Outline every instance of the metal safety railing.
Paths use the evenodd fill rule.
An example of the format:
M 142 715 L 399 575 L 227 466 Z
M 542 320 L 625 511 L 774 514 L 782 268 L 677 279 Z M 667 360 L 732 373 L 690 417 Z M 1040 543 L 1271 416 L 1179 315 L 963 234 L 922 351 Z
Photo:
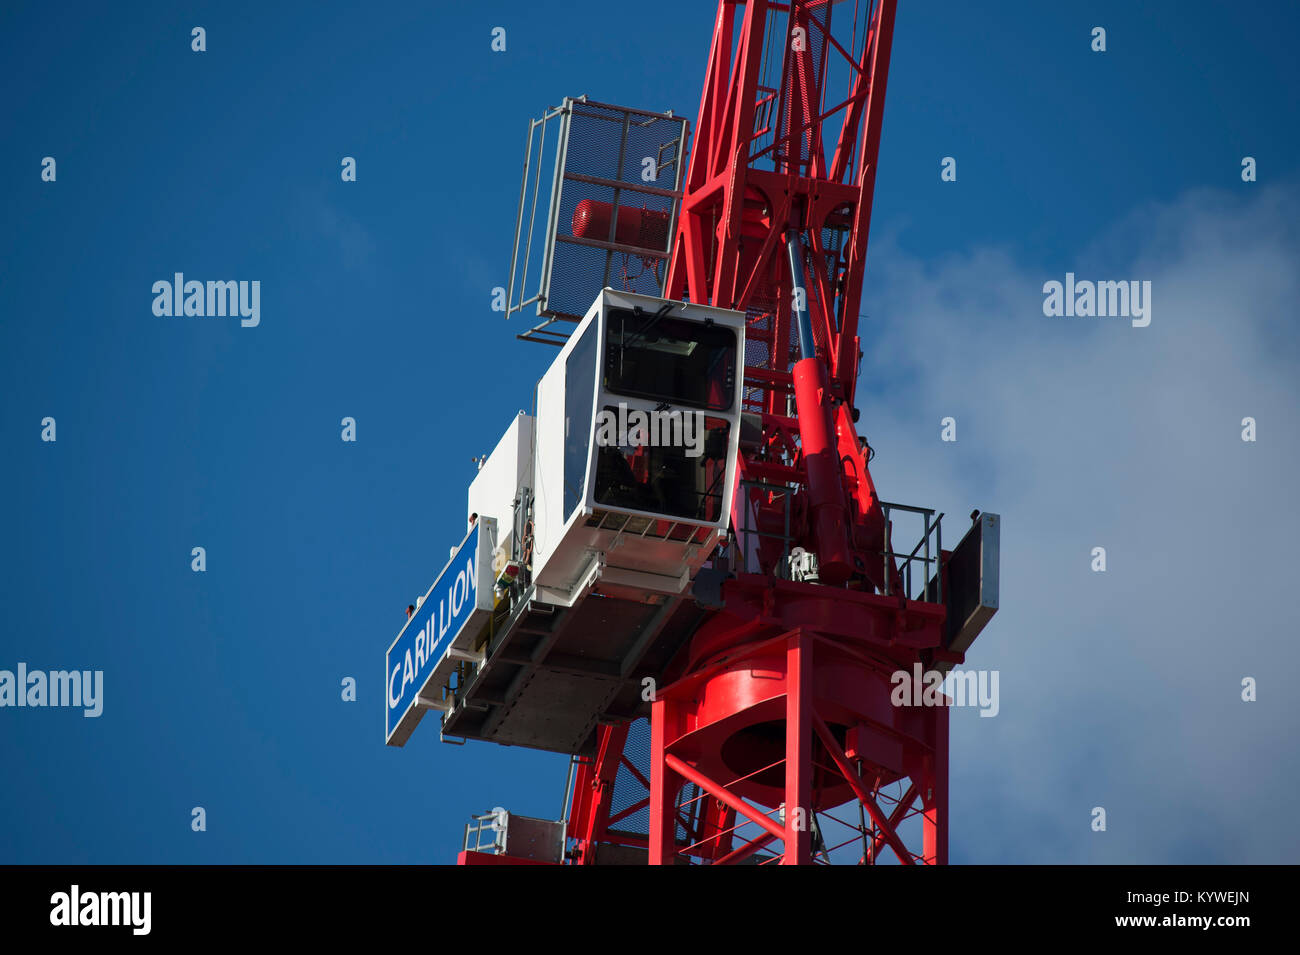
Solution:
M 759 550 L 763 539 L 779 542 L 781 550 L 777 568 L 784 568 L 791 552 L 793 539 L 790 526 L 791 499 L 796 489 L 787 486 L 759 481 L 740 480 L 738 490 L 739 509 L 742 515 L 742 525 L 733 531 L 736 541 L 733 563 L 735 570 L 745 573 L 759 573 L 763 571 L 759 558 Z M 779 496 L 782 500 L 783 528 L 781 533 L 761 530 L 751 525 L 751 520 L 757 520 L 757 505 L 754 500 L 761 495 Z
M 680 207 L 689 124 L 685 117 L 595 102 L 585 97 L 570 97 L 529 124 L 504 309 L 507 319 L 532 306 L 539 321 L 517 338 L 562 347 L 594 296 L 607 285 L 660 297 Z M 629 262 L 640 262 L 640 272 L 630 269 Z
M 883 564 L 886 596 L 901 591 L 906 598 L 938 603 L 943 603 L 942 576 L 940 570 L 942 550 L 941 522 L 944 515 L 931 509 L 880 501 L 885 518 L 883 548 L 880 554 Z M 896 514 L 916 515 L 922 522 L 923 529 L 920 538 L 909 553 L 895 552 L 892 542 Z M 922 587 L 919 593 L 913 587 L 913 564 L 919 564 Z M 933 563 L 933 578 L 930 570 Z
M 876 554 L 883 569 L 884 595 L 892 595 L 902 592 L 907 598 L 938 603 L 943 603 L 943 585 L 940 572 L 942 557 L 942 514 L 933 509 L 880 501 L 884 517 L 884 530 L 881 548 Z M 761 556 L 768 561 L 777 556 L 775 569 L 779 576 L 783 573 L 793 550 L 794 540 L 790 526 L 791 505 L 796 489 L 782 485 L 742 480 L 739 484 L 741 524 L 733 529 L 732 568 L 741 573 L 760 573 L 765 571 L 760 558 L 760 546 L 765 541 L 772 542 Z M 757 499 L 767 494 L 768 506 L 777 498 L 781 499 L 782 526 L 779 532 L 775 528 L 763 529 L 753 526 L 757 519 Z M 894 530 L 902 533 L 904 516 L 914 516 L 919 533 L 915 545 L 906 551 L 896 550 L 893 544 Z
M 481 815 L 474 815 L 471 822 L 466 824 L 464 837 L 463 850 L 501 855 L 505 853 L 505 842 L 508 825 L 508 814 L 505 809 L 498 808 Z

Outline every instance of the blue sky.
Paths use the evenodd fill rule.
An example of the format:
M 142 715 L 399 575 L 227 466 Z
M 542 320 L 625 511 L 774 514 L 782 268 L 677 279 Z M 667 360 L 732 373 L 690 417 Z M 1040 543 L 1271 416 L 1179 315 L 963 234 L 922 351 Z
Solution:
M 0 14 L 0 129 L 0 436 L 3 440 L 0 667 L 104 669 L 104 716 L 90 720 L 71 710 L 1 710 L 0 862 L 450 862 L 468 816 L 494 805 L 553 817 L 563 799 L 564 757 L 482 745 L 445 746 L 427 721 L 403 751 L 382 746 L 381 660 L 412 598 L 426 589 L 460 535 L 472 456 L 490 450 L 554 352 L 524 343 L 490 306 L 492 287 L 505 284 L 527 121 L 568 94 L 695 117 L 715 7 L 708 2 L 659 4 L 648 12 L 606 4 L 324 4 L 6 4 Z M 1297 722 L 1276 694 L 1247 713 L 1186 695 L 1296 664 L 1294 642 L 1281 640 L 1295 518 L 1283 477 L 1296 462 L 1295 226 L 1300 78 L 1292 48 L 1300 20 L 1294 4 L 1122 3 L 903 3 L 897 21 L 864 300 L 863 428 L 882 449 L 875 475 L 883 497 L 964 513 L 977 505 L 1004 515 L 1009 543 L 1004 608 L 968 662 L 1004 668 L 1000 718 L 954 719 L 953 861 L 1259 861 L 1300 848 L 1295 823 L 1215 803 L 1186 793 L 1210 777 L 1280 793 L 1299 781 L 1285 733 Z M 1071 269 L 1116 278 L 1156 275 L 1170 309 L 1144 340 L 1115 326 L 1051 324 L 1036 286 Z M 261 281 L 261 324 L 153 316 L 151 284 L 174 274 Z M 1235 422 L 1255 407 L 1270 411 L 1255 461 L 1241 461 Z M 1100 583 L 1079 560 L 1099 538 L 1122 540 L 1116 571 Z M 1138 769 L 1213 726 L 1225 735 L 1149 777 Z M 955 455 L 940 461 L 937 420 L 956 407 L 963 428 Z M 1112 803 L 1121 821 L 1104 844 L 1086 829 L 1087 809 Z M 1063 693 L 1085 708 L 1067 712 L 1043 684 L 1069 671 L 1086 676 Z M 1147 667 L 1167 678 L 1168 706 L 1153 704 Z M 1263 592 L 1248 627 L 1232 601 Z M 939 160 L 957 157 L 958 182 L 940 183 Z M 358 181 L 340 182 L 340 157 L 356 157 Z M 1240 160 L 1256 157 L 1260 182 L 1241 182 Z M 191 547 L 207 548 L 207 573 L 190 571 Z M 191 807 L 207 809 L 208 832 L 191 832 Z M 340 701 L 340 680 L 357 678 L 358 702 Z M 357 419 L 357 443 L 339 440 L 343 416 Z M 190 51 L 191 27 L 207 29 L 207 52 Z M 1088 48 L 1095 25 L 1107 28 L 1107 53 Z M 39 440 L 44 416 L 57 419 L 57 443 Z M 40 181 L 43 156 L 56 157 L 57 182 Z M 507 29 L 507 52 L 489 49 L 494 26 Z M 1245 576 L 1248 553 L 1276 555 Z M 1178 419 L 1205 397 L 1205 416 Z

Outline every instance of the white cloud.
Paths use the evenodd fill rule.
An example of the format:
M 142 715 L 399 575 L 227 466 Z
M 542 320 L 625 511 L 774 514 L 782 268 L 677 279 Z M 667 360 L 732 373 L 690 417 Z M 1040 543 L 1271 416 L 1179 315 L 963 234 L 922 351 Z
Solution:
M 1300 719 L 1285 686 L 1300 662 L 1293 601 L 1297 580 L 1300 346 L 1300 190 L 1278 186 L 1236 195 L 1203 191 L 1137 210 L 1055 274 L 1026 269 L 1002 250 L 980 250 L 933 265 L 919 263 L 886 240 L 872 246 L 865 299 L 859 427 L 879 451 L 872 471 L 884 499 L 944 509 L 947 546 L 956 542 L 974 506 L 1003 515 L 1002 608 L 968 656 L 966 666 L 1001 670 L 1001 713 L 983 720 L 972 710 L 953 712 L 953 861 L 1282 862 L 1300 856 L 1300 823 L 1287 809 L 1300 775 L 1294 740 Z M 1067 267 L 1082 278 L 1152 280 L 1152 323 L 1135 329 L 1126 319 L 1048 318 L 1042 314 L 1042 282 L 1063 278 Z M 1093 546 L 1107 547 L 1108 573 L 1092 574 L 1088 557 Z M 939 441 L 940 419 L 950 414 L 959 422 L 956 444 Z M 1259 703 L 1239 702 L 1242 676 L 1259 680 Z M 1240 422 L 1248 414 L 1258 421 L 1259 442 L 1243 443 Z M 1107 808 L 1108 832 L 1090 832 L 1090 809 Z

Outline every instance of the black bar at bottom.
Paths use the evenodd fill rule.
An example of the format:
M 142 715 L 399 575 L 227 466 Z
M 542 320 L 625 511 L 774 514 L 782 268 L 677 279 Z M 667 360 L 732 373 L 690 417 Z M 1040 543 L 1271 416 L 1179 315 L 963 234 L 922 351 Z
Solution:
M 1196 866 L 971 866 L 900 868 L 837 875 L 815 870 L 708 878 L 633 871 L 548 873 L 545 866 L 404 867 L 254 866 L 181 867 L 119 866 L 2 867 L 0 921 L 6 941 L 38 934 L 80 945 L 112 939 L 115 946 L 155 938 L 171 943 L 277 939 L 338 944 L 351 940 L 376 946 L 404 939 L 463 944 L 457 933 L 492 934 L 494 951 L 511 931 L 529 945 L 560 928 L 579 931 L 586 917 L 598 928 L 602 911 L 665 940 L 691 932 L 756 928 L 771 921 L 806 925 L 812 939 L 836 922 L 853 926 L 862 939 L 895 934 L 905 938 L 1001 943 L 1008 940 L 1095 937 L 1182 941 L 1197 935 L 1229 946 L 1251 938 L 1256 929 L 1284 929 L 1283 901 L 1291 898 L 1292 867 Z M 744 912 L 744 898 L 760 892 L 764 907 Z

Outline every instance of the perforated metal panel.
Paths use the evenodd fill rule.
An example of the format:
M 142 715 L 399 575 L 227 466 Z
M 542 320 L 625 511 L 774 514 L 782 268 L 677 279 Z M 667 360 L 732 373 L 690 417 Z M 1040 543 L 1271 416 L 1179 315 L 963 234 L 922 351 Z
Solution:
M 507 318 L 533 307 L 540 321 L 517 337 L 560 345 L 604 287 L 661 297 L 681 195 L 680 189 L 689 127 L 685 118 L 592 102 L 584 98 L 566 98 L 562 106 L 531 124 L 518 212 L 507 302 Z M 549 187 L 543 181 L 545 164 L 554 164 Z
M 609 813 L 611 819 L 648 797 L 648 789 L 625 764 L 620 764 L 615 781 Z M 638 719 L 631 724 L 623 751 L 624 757 L 648 780 L 650 773 L 650 727 L 648 719 Z M 649 833 L 650 812 L 648 806 L 617 820 L 611 827 L 620 831 L 645 836 Z

